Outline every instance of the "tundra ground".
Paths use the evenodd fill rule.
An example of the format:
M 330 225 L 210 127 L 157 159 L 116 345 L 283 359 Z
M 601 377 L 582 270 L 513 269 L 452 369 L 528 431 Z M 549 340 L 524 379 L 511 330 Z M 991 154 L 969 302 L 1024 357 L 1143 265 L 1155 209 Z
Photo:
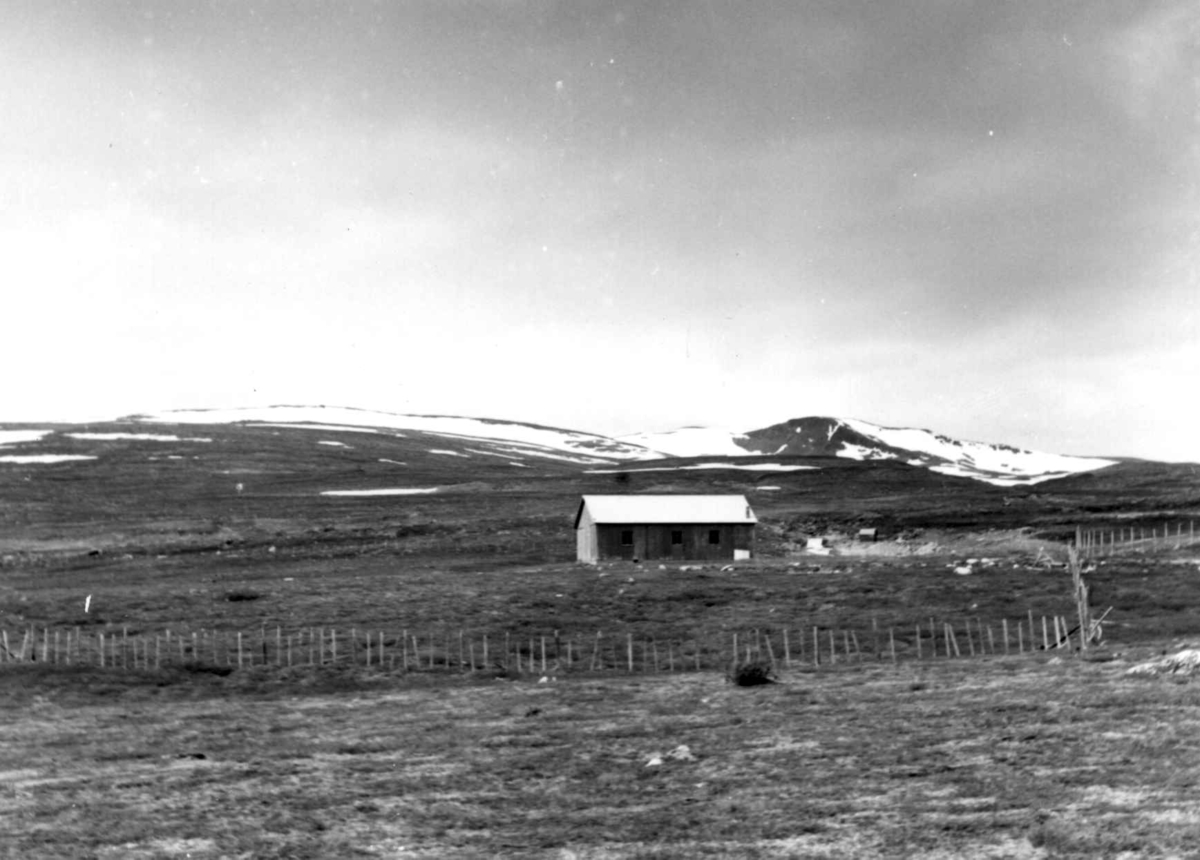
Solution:
M 421 440 L 345 437 L 347 447 L 319 446 L 307 432 L 216 427 L 200 452 L 193 443 L 60 441 L 64 453 L 96 453 L 98 460 L 0 470 L 0 629 L 16 639 L 50 630 L 144 636 L 328 629 L 413 633 L 427 642 L 466 637 L 613 636 L 672 643 L 707 641 L 718 655 L 734 633 L 797 634 L 812 627 L 853 633 L 865 656 L 859 662 L 785 667 L 779 684 L 747 689 L 726 684 L 723 669 L 653 674 L 567 670 L 540 684 L 538 675 L 338 667 L 230 667 L 199 661 L 149 672 L 7 661 L 0 666 L 6 730 L 0 745 L 0 855 L 14 857 L 527 857 L 534 858 L 849 857 L 1185 857 L 1199 844 L 1200 686 L 1185 677 L 1132 677 L 1123 671 L 1135 660 L 1195 640 L 1200 587 L 1193 522 L 1200 514 L 1194 469 L 1123 464 L 1095 475 L 1006 490 L 904 466 L 814 459 L 815 470 L 756 477 L 745 471 L 599 476 L 566 465 L 535 470 L 420 454 Z M 746 492 L 760 518 L 756 561 L 738 565 L 574 565 L 571 520 L 580 492 Z M 1079 526 L 1139 535 L 1114 555 L 1089 558 L 1093 608 L 1107 610 L 1106 646 L 1091 654 L 998 653 L 951 659 L 916 651 L 916 631 L 972 621 L 976 644 L 1029 616 L 1074 614 L 1062 542 Z M 860 526 L 878 527 L 887 542 L 814 557 L 798 550 L 811 535 L 853 535 Z M 324 489 L 438 486 L 434 495 L 356 498 L 322 497 Z M 894 629 L 898 661 L 877 659 Z
M 436 681 L 412 674 L 363 677 L 246 672 L 222 678 L 12 667 L 0 674 L 8 702 L 0 815 L 6 822 L 0 848 L 10 857 L 528 857 L 532 858 L 1003 857 L 1183 857 L 1200 841 L 1200 809 L 1195 800 L 1200 768 L 1200 687 L 1183 679 L 1128 677 L 1124 663 L 1028 657 L 791 671 L 777 685 L 739 689 L 713 673 L 537 682 L 485 679 Z

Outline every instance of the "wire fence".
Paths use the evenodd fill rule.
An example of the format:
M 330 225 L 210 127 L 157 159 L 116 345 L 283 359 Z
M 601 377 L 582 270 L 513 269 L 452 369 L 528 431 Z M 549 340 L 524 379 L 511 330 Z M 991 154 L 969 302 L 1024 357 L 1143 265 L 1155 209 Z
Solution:
M 668 672 L 728 670 L 737 663 L 764 662 L 776 670 L 854 664 L 1013 655 L 1076 647 L 1098 639 L 1100 630 L 1081 631 L 1061 616 L 1034 617 L 1031 611 L 1025 618 L 984 622 L 980 617 L 946 621 L 931 618 L 905 625 L 844 627 L 803 626 L 748 629 L 683 637 L 660 638 L 627 632 L 553 633 L 538 635 L 480 633 L 458 630 L 388 632 L 355 628 L 311 627 L 285 631 L 280 627 L 241 631 L 219 630 L 132 632 L 127 628 L 97 631 L 78 628 L 27 627 L 19 630 L 0 630 L 0 665 L 23 663 L 143 671 L 186 667 L 255 668 L 345 667 L 406 672 L 546 674 L 595 673 L 653 674 Z
M 1171 523 L 1147 526 L 1143 525 L 1111 526 L 1102 528 L 1077 526 L 1073 545 L 1086 555 L 1093 557 L 1118 555 L 1128 553 L 1146 553 L 1164 550 L 1179 550 L 1195 546 L 1195 521 L 1175 521 L 1173 531 Z

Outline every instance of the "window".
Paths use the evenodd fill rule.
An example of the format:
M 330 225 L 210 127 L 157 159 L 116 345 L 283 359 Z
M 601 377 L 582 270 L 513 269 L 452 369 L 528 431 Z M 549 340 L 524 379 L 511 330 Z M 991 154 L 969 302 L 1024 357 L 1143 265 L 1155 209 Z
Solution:
M 621 530 L 621 546 L 633 546 L 633 530 Z
M 721 542 L 721 533 L 719 529 L 710 529 L 708 535 L 708 543 L 711 545 L 719 545 Z
M 675 546 L 679 546 L 683 544 L 683 530 L 673 530 L 671 533 L 671 545 Z

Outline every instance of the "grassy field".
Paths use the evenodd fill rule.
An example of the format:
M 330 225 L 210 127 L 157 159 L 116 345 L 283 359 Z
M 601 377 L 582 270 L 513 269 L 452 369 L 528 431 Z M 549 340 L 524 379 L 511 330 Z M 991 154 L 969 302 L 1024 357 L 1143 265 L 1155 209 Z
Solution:
M 1181 679 L 1127 677 L 1124 661 L 1101 663 L 1026 657 L 786 673 L 781 684 L 755 688 L 732 687 L 717 673 L 533 683 L 502 680 L 438 682 L 419 676 L 287 675 L 245 672 L 223 678 L 16 668 L 0 674 L 9 703 L 1 748 L 0 847 L 10 857 L 543 857 L 547 858 L 986 857 L 1191 857 L 1200 841 L 1200 686 Z
M 6 729 L 0 744 L 0 855 L 14 857 L 411 857 L 684 858 L 697 857 L 1194 857 L 1200 831 L 1197 685 L 1185 677 L 1128 677 L 1131 662 L 1195 640 L 1200 577 L 1190 523 L 1200 515 L 1195 468 L 1127 463 L 1094 475 L 1009 490 L 908 467 L 813 458 L 817 470 L 759 476 L 744 471 L 593 475 L 553 461 L 535 470 L 428 454 L 429 440 L 320 432 L 347 445 L 318 447 L 309 432 L 225 427 L 202 430 L 212 443 L 102 442 L 56 437 L 61 453 L 87 453 L 97 460 L 0 469 L 0 628 L 12 641 L 45 629 L 151 637 L 336 629 L 417 634 L 425 641 L 553 636 L 709 643 L 704 671 L 654 674 L 568 670 L 541 684 L 536 675 L 319 667 L 255 666 L 233 671 L 201 658 L 153 672 L 0 662 Z M 574 565 L 571 520 L 581 492 L 746 492 L 759 517 L 756 560 L 735 565 Z M 966 659 L 915 657 L 914 625 L 975 622 L 975 629 L 1075 611 L 1061 543 L 1076 527 L 1125 526 L 1189 536 L 1091 559 L 1092 606 L 1109 614 L 1105 647 L 1083 658 L 1069 651 Z M 777 685 L 743 689 L 726 683 L 722 665 L 732 633 L 799 634 L 814 627 L 854 635 L 868 653 L 862 663 L 785 668 Z M 880 528 L 887 540 L 816 557 L 799 551 L 808 535 L 846 536 L 865 524 Z M 407 497 L 326 498 L 323 489 L 439 486 L 437 494 Z M 869 653 L 894 627 L 899 663 Z

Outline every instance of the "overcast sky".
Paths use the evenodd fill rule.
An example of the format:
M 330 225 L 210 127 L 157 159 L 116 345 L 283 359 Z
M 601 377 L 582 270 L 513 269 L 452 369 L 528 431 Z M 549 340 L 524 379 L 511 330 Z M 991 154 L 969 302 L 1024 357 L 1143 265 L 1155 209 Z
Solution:
M 1200 460 L 1196 385 L 1200 374 L 1200 15 L 1196 2 L 926 1 L 922 2 L 410 0 L 391 2 L 27 2 L 7 2 L 0 30 L 0 141 L 3 421 L 100 418 L 153 409 L 293 403 L 510 418 L 611 434 L 703 423 L 745 430 L 803 415 L 836 415 L 1063 453 Z

